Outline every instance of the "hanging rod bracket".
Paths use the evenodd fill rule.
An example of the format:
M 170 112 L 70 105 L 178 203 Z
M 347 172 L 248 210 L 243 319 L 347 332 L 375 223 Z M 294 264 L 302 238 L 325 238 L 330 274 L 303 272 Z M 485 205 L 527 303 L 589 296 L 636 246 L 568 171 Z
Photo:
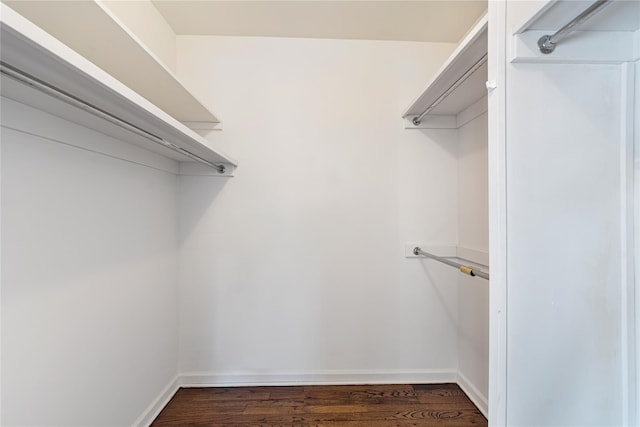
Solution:
M 545 54 L 549 54 L 553 52 L 558 42 L 582 25 L 606 6 L 612 3 L 613 0 L 597 0 L 597 1 L 552 35 L 545 35 L 538 40 L 538 46 L 541 53 Z
M 556 48 L 556 44 L 551 41 L 551 35 L 544 35 L 539 39 L 537 43 L 541 53 L 545 54 L 549 54 L 553 52 Z

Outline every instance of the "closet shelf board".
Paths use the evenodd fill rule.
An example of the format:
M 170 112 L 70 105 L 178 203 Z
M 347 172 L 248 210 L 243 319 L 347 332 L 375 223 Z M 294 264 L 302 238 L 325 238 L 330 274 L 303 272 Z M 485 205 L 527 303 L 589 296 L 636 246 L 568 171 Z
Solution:
M 8 5 L 20 14 L 81 55 L 181 122 L 208 122 L 211 128 L 220 121 L 211 111 L 186 88 L 168 67 L 164 65 L 152 51 L 104 5 L 99 1 L 63 1 L 52 0 L 48 1 L 7 1 Z
M 420 115 L 428 108 L 487 54 L 487 39 L 488 23 L 486 14 L 476 24 L 463 39 L 424 90 L 404 113 L 402 117 L 410 119 Z M 456 115 L 486 95 L 487 66 L 486 62 L 481 66 L 433 109 L 428 116 Z
M 2 62 L 105 112 L 213 163 L 221 163 L 236 166 L 237 162 L 229 156 L 208 146 L 205 139 L 91 62 L 4 4 L 0 4 L 0 54 Z M 1 90 L 3 96 L 48 112 L 52 114 L 134 144 L 140 145 L 149 150 L 179 161 L 193 161 L 192 159 L 100 119 L 82 110 L 55 99 L 9 77 L 3 76 Z

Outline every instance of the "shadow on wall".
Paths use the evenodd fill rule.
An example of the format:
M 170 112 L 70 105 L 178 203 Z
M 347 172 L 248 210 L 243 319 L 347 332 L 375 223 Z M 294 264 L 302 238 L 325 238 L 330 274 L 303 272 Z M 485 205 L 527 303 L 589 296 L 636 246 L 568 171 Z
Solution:
M 411 132 L 419 132 L 424 135 L 427 140 L 441 148 L 450 155 L 454 157 L 458 157 L 458 144 L 456 139 L 456 143 L 452 144 L 451 140 L 448 136 L 453 132 L 457 133 L 457 129 L 412 129 Z
M 189 205 L 188 209 L 179 208 L 179 222 L 178 245 L 180 248 L 191 234 L 204 215 L 214 213 L 211 210 L 214 201 L 226 185 L 228 184 L 232 177 L 205 176 L 191 176 L 185 175 L 179 177 L 179 201 L 181 205 L 186 201 Z
M 438 281 L 431 273 L 428 264 L 435 262 L 424 259 L 420 264 L 425 274 L 428 279 L 428 283 L 432 285 L 431 288 L 433 292 L 438 299 L 445 311 L 450 322 L 457 327 L 458 325 L 457 310 L 451 308 L 445 296 L 441 292 L 437 285 Z M 452 302 L 457 304 L 457 300 Z M 447 280 L 446 285 L 450 284 Z

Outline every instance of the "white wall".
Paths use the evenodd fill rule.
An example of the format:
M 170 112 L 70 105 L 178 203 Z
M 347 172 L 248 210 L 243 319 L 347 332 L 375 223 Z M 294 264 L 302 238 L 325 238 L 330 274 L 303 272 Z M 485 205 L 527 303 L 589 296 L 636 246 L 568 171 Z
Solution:
M 634 143 L 635 156 L 633 161 L 635 184 L 634 182 L 635 198 L 634 208 L 635 212 L 633 217 L 635 220 L 635 242 L 634 246 L 635 260 L 634 275 L 636 282 L 636 291 L 635 305 L 632 309 L 635 316 L 635 331 L 631 330 L 635 335 L 636 350 L 635 361 L 635 366 L 636 372 L 640 372 L 640 300 L 638 286 L 638 282 L 640 282 L 640 114 L 636 114 L 635 120 Z M 632 403 L 636 408 L 632 412 L 635 417 L 635 423 L 640 422 L 640 375 L 636 375 L 635 382 L 635 398 L 631 395 Z M 640 61 L 635 61 L 635 107 L 640 110 Z
M 507 272 L 508 276 L 507 371 L 507 426 L 624 425 L 624 403 L 629 373 L 626 369 L 628 353 L 626 331 L 627 282 L 624 277 L 627 233 L 624 214 L 626 171 L 624 116 L 628 114 L 623 107 L 626 96 L 632 93 L 625 85 L 620 65 L 556 64 L 506 64 L 507 69 Z M 507 40 L 512 41 L 510 29 L 516 24 L 507 6 Z
M 458 186 L 458 247 L 480 252 L 488 258 L 489 247 L 488 234 L 488 122 L 486 111 L 459 129 Z M 459 371 L 475 390 L 468 390 L 469 393 L 479 395 L 478 405 L 486 411 L 488 395 L 489 337 L 489 281 L 460 274 L 458 279 L 459 293 L 458 298 L 459 322 L 458 333 Z
M 225 131 L 214 136 L 219 147 L 234 152 L 242 165 L 229 183 L 213 177 L 182 177 L 180 181 L 180 351 L 181 368 L 195 382 L 246 382 L 416 380 L 441 378 L 432 371 L 456 372 L 457 366 L 457 273 L 448 267 L 403 258 L 405 241 L 457 242 L 457 147 L 455 130 L 404 131 L 400 114 L 452 50 L 453 45 L 393 42 L 178 36 L 178 74 L 203 100 L 219 106 Z
M 131 425 L 177 374 L 177 240 L 176 177 L 170 173 L 69 146 L 88 140 L 113 146 L 116 142 L 102 135 L 2 98 L 2 403 L 2 425 L 65 426 Z M 31 123 L 26 132 L 10 129 L 21 121 Z
M 488 237 L 488 161 L 487 156 L 488 144 L 488 121 L 485 107 L 485 112 L 463 126 L 459 130 L 458 179 L 458 226 L 459 230 L 458 245 L 465 248 L 487 253 L 489 248 Z

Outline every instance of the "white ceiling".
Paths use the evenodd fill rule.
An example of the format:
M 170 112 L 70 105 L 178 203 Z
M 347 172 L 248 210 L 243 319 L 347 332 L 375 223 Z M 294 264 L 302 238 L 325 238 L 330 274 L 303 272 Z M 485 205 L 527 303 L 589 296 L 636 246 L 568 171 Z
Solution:
M 316 0 L 280 1 L 260 0 L 256 1 L 234 0 L 221 1 L 161 0 L 152 1 L 177 35 L 210 35 L 255 36 L 350 39 L 446 42 L 458 42 L 487 8 L 487 0 L 370 1 L 366 0 Z

